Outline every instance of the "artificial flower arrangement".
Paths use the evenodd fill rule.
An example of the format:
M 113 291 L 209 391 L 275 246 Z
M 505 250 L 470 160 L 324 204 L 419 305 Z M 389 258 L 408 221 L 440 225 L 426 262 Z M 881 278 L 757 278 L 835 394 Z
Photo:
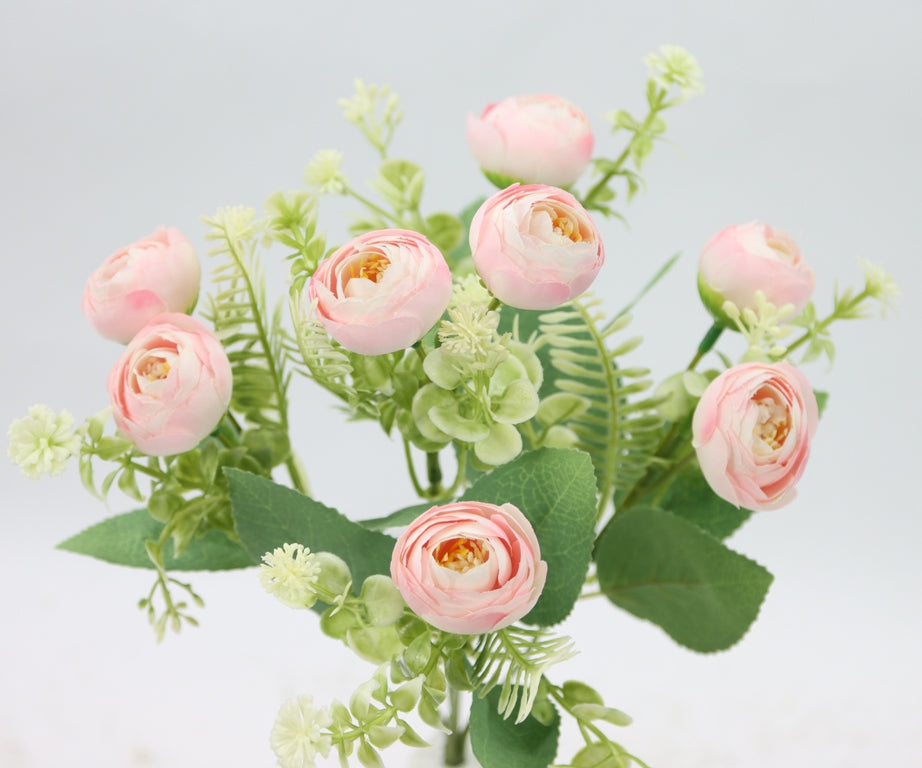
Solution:
M 615 201 L 630 200 L 642 185 L 639 169 L 667 127 L 661 115 L 700 89 L 698 64 L 684 49 L 667 46 L 647 58 L 646 116 L 611 113 L 612 133 L 625 139 L 619 155 L 593 158 L 594 135 L 585 113 L 556 95 L 523 96 L 492 104 L 466 124 L 469 148 L 497 192 L 475 201 L 462 215 L 422 212 L 423 170 L 387 153 L 401 110 L 389 89 L 358 85 L 344 112 L 380 154 L 372 200 L 355 190 L 340 169 L 338 152 L 320 152 L 306 168 L 307 190 L 272 195 L 262 217 L 244 207 L 222 209 L 206 221 L 218 265 L 201 320 L 193 318 L 202 272 L 194 247 L 177 229 L 163 228 L 112 255 L 89 277 L 82 310 L 99 334 L 125 345 L 108 375 L 110 407 L 77 427 L 71 415 L 36 405 L 10 428 L 9 456 L 29 475 L 56 474 L 75 456 L 86 488 L 104 497 L 113 484 L 144 506 L 99 523 L 60 544 L 63 549 L 155 571 L 152 591 L 140 601 L 158 637 L 196 621 L 189 606 L 203 601 L 175 572 L 256 567 L 265 589 L 291 608 L 315 610 L 322 631 L 376 667 L 346 703 L 318 705 L 309 694 L 283 704 L 269 740 L 282 768 L 310 767 L 318 754 L 378 767 L 389 744 L 425 745 L 419 723 L 446 733 L 445 763 L 460 764 L 467 742 L 481 765 L 621 768 L 643 762 L 612 737 L 629 719 L 586 682 L 558 679 L 553 666 L 575 654 L 575 642 L 554 630 L 581 597 L 593 595 L 656 624 L 686 648 L 707 653 L 732 647 L 753 623 L 772 578 L 768 570 L 722 543 L 755 511 L 775 509 L 792 501 L 825 400 L 796 365 L 834 354 L 828 327 L 836 320 L 867 316 L 875 300 L 885 307 L 898 290 L 881 268 L 864 262 L 864 288 L 839 292 L 825 317 L 813 305 L 814 274 L 791 237 L 759 221 L 727 227 L 703 247 L 696 288 L 713 319 L 698 348 L 655 388 L 647 370 L 627 360 L 641 339 L 625 335 L 632 307 L 674 263 L 669 261 L 629 305 L 611 316 L 587 291 L 606 260 L 597 217 L 623 217 Z M 339 399 L 350 418 L 375 420 L 402 450 L 417 498 L 404 508 L 355 522 L 311 496 L 306 472 L 291 449 L 288 404 L 295 375 L 306 375 Z M 316 223 L 324 195 L 347 195 L 363 206 L 349 241 L 329 248 Z M 290 321 L 266 300 L 259 252 L 272 243 L 288 250 Z M 575 755 L 557 756 L 559 728 L 573 719 L 586 743 Z M 727 329 L 749 342 L 742 360 L 732 361 L 715 346 Z M 583 192 L 576 186 L 590 167 L 595 174 Z M 98 483 L 100 461 L 111 467 Z M 459 711 L 466 691 L 470 715 Z

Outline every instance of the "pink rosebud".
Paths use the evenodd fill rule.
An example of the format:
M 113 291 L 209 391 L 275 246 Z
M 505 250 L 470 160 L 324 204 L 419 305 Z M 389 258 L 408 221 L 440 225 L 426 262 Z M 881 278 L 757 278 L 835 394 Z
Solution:
M 588 213 L 572 195 L 565 191 L 552 186 L 515 184 L 487 198 L 472 220 L 469 238 L 475 268 L 490 291 L 505 304 L 516 308 L 543 310 L 555 308 L 583 293 L 594 280 L 604 261 L 604 247 L 599 233 Z
M 578 179 L 590 162 L 595 139 L 587 116 L 569 101 L 555 95 L 539 94 L 513 97 L 487 106 L 479 117 L 468 115 L 466 133 L 469 148 L 484 171 L 527 183 L 541 183 L 567 187 Z
M 397 540 L 391 560 L 392 579 L 410 608 L 426 621 L 444 631 L 461 634 L 480 634 L 508 626 L 527 614 L 536 603 L 545 584 L 547 564 L 540 559 L 540 548 L 532 526 L 519 509 L 508 503 L 500 506 L 478 502 L 459 502 L 433 507 L 418 517 Z
M 792 304 L 797 315 L 801 312 L 813 293 L 815 282 L 813 270 L 802 258 L 797 244 L 784 232 L 759 222 L 727 227 L 712 238 L 704 248 L 699 259 L 698 283 L 699 291 L 706 306 L 717 319 L 725 321 L 726 317 L 721 307 L 727 299 L 741 309 L 747 308 L 756 309 L 755 293 L 762 290 L 766 299 L 777 307 Z
M 348 350 L 367 355 L 379 355 L 407 348 L 423 337 L 441 317 L 452 296 L 452 280 L 449 268 L 440 250 L 420 234 L 409 230 L 390 229 L 368 232 L 347 243 L 321 262 L 308 284 L 308 298 L 314 304 L 317 318 L 331 336 Z
M 192 449 L 217 426 L 229 406 L 232 388 L 232 371 L 224 348 L 212 332 L 199 321 L 180 313 L 168 313 L 156 317 L 136 334 L 111 370 L 107 382 L 115 422 L 122 434 L 144 453 L 151 455 L 173 455 Z
M 786 363 L 771 364 L 752 362 L 735 366 L 725 371 L 708 385 L 698 404 L 693 417 L 693 442 L 704 477 L 716 494 L 738 507 L 754 510 L 774 509 L 788 504 L 795 496 L 795 485 L 803 474 L 809 455 L 810 443 L 818 424 L 817 402 L 807 379 L 798 369 Z
M 108 339 L 126 344 L 154 316 L 168 312 L 192 312 L 198 297 L 202 270 L 193 246 L 177 229 L 160 227 L 151 235 L 116 252 L 92 273 L 86 285 L 82 300 L 82 310 L 98 333 Z

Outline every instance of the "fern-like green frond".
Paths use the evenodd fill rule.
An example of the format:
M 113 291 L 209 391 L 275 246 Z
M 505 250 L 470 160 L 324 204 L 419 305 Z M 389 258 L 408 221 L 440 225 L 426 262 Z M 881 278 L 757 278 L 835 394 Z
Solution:
M 203 220 L 211 229 L 205 238 L 216 242 L 209 255 L 223 257 L 213 272 L 214 291 L 209 297 L 205 313 L 228 354 L 233 374 L 233 389 L 231 409 L 240 414 L 252 425 L 280 429 L 287 433 L 287 392 L 290 376 L 285 370 L 286 346 L 280 304 L 270 316 L 267 306 L 264 274 L 258 258 L 258 243 L 261 232 L 253 210 L 240 206 L 218 210 L 213 218 Z
M 290 309 L 295 330 L 294 339 L 298 354 L 307 374 L 323 387 L 338 397 L 348 402 L 358 395 L 350 383 L 353 369 L 350 359 L 346 352 L 331 339 L 321 324 L 311 317 L 309 308 L 305 309 L 303 290 L 291 292 Z
M 515 722 L 520 723 L 529 715 L 535 700 L 544 672 L 551 666 L 576 655 L 571 637 L 550 635 L 546 629 L 511 626 L 481 636 L 476 645 L 472 676 L 478 695 L 484 696 L 497 685 L 502 685 L 498 709 L 503 718 L 507 718 L 518 708 Z
M 557 390 L 582 396 L 590 402 L 588 410 L 567 423 L 579 439 L 579 447 L 589 453 L 592 459 L 600 492 L 599 515 L 603 513 L 619 487 L 627 487 L 642 477 L 654 454 L 659 440 L 662 420 L 655 409 L 656 399 L 636 397 L 650 388 L 649 369 L 634 367 L 619 367 L 617 359 L 634 350 L 643 341 L 637 336 L 615 344 L 615 336 L 629 325 L 630 315 L 624 313 L 607 322 L 599 308 L 601 300 L 594 298 L 581 298 L 555 311 L 543 314 L 540 319 L 540 328 L 546 344 L 550 345 L 550 360 L 555 372 L 554 385 Z

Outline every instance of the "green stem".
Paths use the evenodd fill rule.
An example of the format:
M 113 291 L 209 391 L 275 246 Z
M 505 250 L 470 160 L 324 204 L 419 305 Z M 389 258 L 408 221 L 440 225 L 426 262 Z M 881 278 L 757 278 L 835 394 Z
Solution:
M 414 465 L 409 442 L 407 439 L 403 439 L 404 449 L 404 453 L 410 479 L 415 491 L 420 498 L 426 498 L 426 494 L 419 481 Z
M 446 737 L 444 753 L 444 765 L 449 766 L 458 766 L 464 764 L 468 730 L 469 725 L 463 728 L 459 727 L 460 693 L 455 688 L 449 687 L 448 692 L 449 711 L 445 723 L 450 732 Z
M 457 472 L 456 477 L 451 487 L 444 491 L 444 495 L 449 497 L 454 495 L 466 482 L 466 468 L 468 449 L 466 445 L 459 450 L 457 458 Z
M 835 320 L 841 317 L 838 306 L 833 312 L 809 330 L 797 340 L 787 347 L 786 355 L 790 353 L 823 331 Z M 850 312 L 872 295 L 866 289 L 849 302 L 844 307 L 846 317 L 848 317 Z
M 404 223 L 400 218 L 382 208 L 350 187 L 346 187 L 346 193 L 375 213 L 394 224 L 403 227 Z
M 309 482 L 305 471 L 300 461 L 294 453 L 290 453 L 285 462 L 285 464 L 294 489 L 307 496 L 311 496 Z
M 443 492 L 442 483 L 442 473 L 439 460 L 439 453 L 436 451 L 427 452 L 427 478 L 429 482 L 428 497 L 433 499 L 438 498 Z
M 688 371 L 694 370 L 700 360 L 710 351 L 725 329 L 722 324 L 715 322 L 709 329 L 704 336 L 698 347 L 695 355 L 687 366 Z
M 609 180 L 620 172 L 621 168 L 630 155 L 630 149 L 633 138 L 614 162 L 598 181 L 590 189 L 581 201 L 584 207 L 588 207 L 591 202 L 606 188 Z M 666 108 L 662 101 L 667 92 L 661 89 L 654 106 L 651 107 L 640 129 L 634 133 L 635 137 L 646 132 L 659 112 Z

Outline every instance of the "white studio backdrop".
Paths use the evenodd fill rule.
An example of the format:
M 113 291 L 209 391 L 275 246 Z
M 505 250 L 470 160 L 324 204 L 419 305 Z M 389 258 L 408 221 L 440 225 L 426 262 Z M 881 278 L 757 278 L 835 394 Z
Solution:
M 78 309 L 84 281 L 105 256 L 163 224 L 179 227 L 205 253 L 201 216 L 229 203 L 259 206 L 273 190 L 299 187 L 306 162 L 319 148 L 341 149 L 351 180 L 368 177 L 375 157 L 335 106 L 357 77 L 394 87 L 407 115 L 392 149 L 427 170 L 426 209 L 458 210 L 489 189 L 464 147 L 464 118 L 489 102 L 519 93 L 556 92 L 579 105 L 593 118 L 599 152 L 615 149 L 602 116 L 612 108 L 642 109 L 643 55 L 665 43 L 685 45 L 700 61 L 707 91 L 668 115 L 669 137 L 644 168 L 648 187 L 627 210 L 630 226 L 602 223 L 608 261 L 594 289 L 613 311 L 622 306 L 670 254 L 685 256 L 636 313 L 634 329 L 648 340 L 634 357 L 661 378 L 684 364 L 709 323 L 694 294 L 695 260 L 702 245 L 721 227 L 757 218 L 790 232 L 817 273 L 817 304 L 829 307 L 834 284 L 859 284 L 858 256 L 884 263 L 904 290 L 896 315 L 836 327 L 837 365 L 807 369 L 816 387 L 832 394 L 797 501 L 783 510 L 758 514 L 729 543 L 776 574 L 760 618 L 738 647 L 705 657 L 680 649 L 657 628 L 598 603 L 581 604 L 562 629 L 574 636 L 582 653 L 558 672 L 597 683 L 610 703 L 635 716 L 622 741 L 654 768 L 773 768 L 801 766 L 914 768 L 922 763 L 917 731 L 922 714 L 918 475 L 920 462 L 918 249 L 921 15 L 913 2 L 582 2 L 264 2 L 4 2 L 0 6 L 0 190 L 3 327 L 7 328 L 0 386 L 0 426 L 39 402 L 85 417 L 106 406 L 104 380 L 118 349 L 94 335 Z M 311 614 L 294 614 L 263 593 L 253 571 L 191 576 L 207 603 L 199 627 L 157 645 L 135 603 L 149 588 L 150 575 L 54 550 L 55 543 L 131 503 L 114 494 L 107 508 L 83 492 L 75 467 L 57 479 L 31 482 L 0 460 L 0 607 L 0 765 L 7 767 L 272 766 L 267 735 L 282 699 L 304 691 L 321 702 L 347 697 L 373 670 L 321 635 Z M 354 517 L 376 517 L 413 501 L 398 447 L 371 424 L 347 424 L 317 386 L 295 381 L 295 439 L 318 498 Z M 343 239 L 350 205 L 329 200 L 320 213 L 331 242 Z M 388 765 L 424 765 L 428 757 L 397 750 L 384 753 Z M 281 296 L 284 266 L 267 261 L 273 289 Z M 567 732 L 560 758 L 573 754 L 578 737 Z

